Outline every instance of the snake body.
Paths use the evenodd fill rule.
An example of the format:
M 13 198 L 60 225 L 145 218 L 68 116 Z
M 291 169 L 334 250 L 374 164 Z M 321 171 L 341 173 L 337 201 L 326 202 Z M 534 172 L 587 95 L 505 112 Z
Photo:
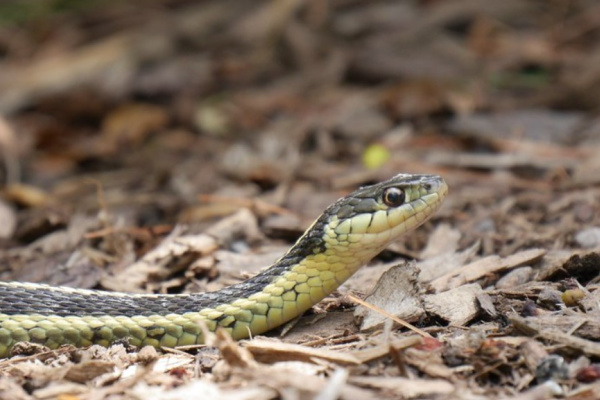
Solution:
M 135 346 L 173 347 L 203 343 L 201 319 L 212 332 L 221 327 L 238 339 L 265 332 L 297 317 L 331 293 L 360 267 L 379 253 L 392 241 L 426 221 L 440 205 L 447 192 L 447 184 L 438 176 L 401 174 L 383 182 L 361 188 L 331 205 L 324 212 L 298 240 L 290 250 L 270 267 L 250 279 L 215 292 L 177 295 L 130 294 L 60 287 L 28 283 L 0 282 L 0 357 L 8 357 L 15 343 L 27 341 L 55 348 L 63 344 L 71 344 L 80 347 L 96 344 L 107 346 L 119 339 L 126 339 Z

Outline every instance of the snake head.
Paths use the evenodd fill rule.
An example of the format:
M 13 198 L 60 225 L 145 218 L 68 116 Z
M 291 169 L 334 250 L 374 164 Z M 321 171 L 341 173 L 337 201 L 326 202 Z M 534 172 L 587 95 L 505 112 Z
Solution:
M 348 271 L 353 270 L 376 255 L 392 241 L 422 224 L 438 209 L 448 191 L 448 187 L 441 177 L 433 175 L 419 175 L 399 174 L 388 180 L 369 186 L 363 187 L 331 204 L 305 233 L 283 259 L 291 264 L 299 262 L 311 255 L 319 255 L 329 260 L 326 255 L 331 255 L 333 260 L 350 257 L 352 261 L 346 259 L 345 263 L 352 264 Z
M 388 180 L 369 186 L 362 187 L 349 195 L 339 200 L 327 209 L 323 216 L 324 235 L 325 241 L 331 245 L 360 243 L 360 246 L 381 249 L 401 235 L 419 226 L 431 216 L 440 206 L 448 191 L 448 186 L 441 177 L 434 175 L 421 175 L 399 174 Z

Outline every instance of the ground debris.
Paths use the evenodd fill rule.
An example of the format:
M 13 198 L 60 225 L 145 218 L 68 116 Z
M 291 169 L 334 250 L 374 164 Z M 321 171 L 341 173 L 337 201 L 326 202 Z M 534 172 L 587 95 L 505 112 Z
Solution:
M 581 284 L 583 285 L 587 284 L 590 280 L 597 278 L 598 274 L 598 267 L 600 264 L 600 253 L 592 252 L 580 256 L 576 254 L 572 256 L 563 264 L 561 268 L 556 270 L 555 272 L 544 277 L 546 280 L 554 281 L 567 278 L 567 277 L 575 279 Z
M 451 189 L 441 209 L 423 226 L 392 245 L 304 316 L 284 336 L 279 329 L 237 344 L 221 332 L 205 344 L 175 349 L 133 348 L 125 343 L 79 350 L 66 346 L 54 350 L 26 343 L 17 346 L 12 357 L 0 362 L 0 398 L 15 399 L 263 399 L 546 399 L 558 397 L 575 400 L 600 398 L 600 293 L 598 272 L 600 263 L 600 119 L 596 114 L 600 100 L 599 5 L 591 1 L 545 2 L 543 9 L 525 0 L 482 2 L 467 0 L 405 2 L 204 0 L 147 0 L 141 8 L 139 2 L 61 2 L 61 7 L 34 7 L 32 2 L 5 0 L 0 9 L 0 278 L 93 289 L 172 294 L 217 290 L 260 272 L 281 256 L 326 207 L 355 188 L 404 172 L 442 175 Z M 355 323 L 355 306 L 363 325 Z
M 318 359 L 325 360 L 342 365 L 356 365 L 361 364 L 359 360 L 354 358 L 351 354 L 346 354 L 325 349 L 314 349 L 309 347 L 280 342 L 276 341 L 255 339 L 244 344 L 244 348 L 248 350 L 258 361 L 265 363 L 273 363 L 279 360 L 286 361 L 298 361 L 311 362 Z
M 543 257 L 546 251 L 542 249 L 531 249 L 503 258 L 496 256 L 492 256 L 475 261 L 456 270 L 450 272 L 430 282 L 431 287 L 439 292 L 448 289 L 456 288 L 465 283 L 472 282 L 492 273 L 508 270 L 526 264 L 535 263 Z
M 424 396 L 446 396 L 452 394 L 456 390 L 455 385 L 445 380 L 439 379 L 436 380 L 428 379 L 408 378 L 398 377 L 353 377 L 350 382 L 360 386 L 376 388 L 382 390 L 391 391 L 394 395 L 409 399 L 416 398 L 420 398 Z
M 600 357 L 600 344 L 568 334 L 552 326 L 542 325 L 539 320 L 527 318 L 523 318 L 515 315 L 509 317 L 510 321 L 514 324 L 515 328 L 524 333 L 529 335 L 533 335 L 549 341 L 554 342 L 589 355 Z
M 460 326 L 465 324 L 470 321 L 476 316 L 480 309 L 477 300 L 478 295 L 483 294 L 480 284 L 470 284 L 461 286 L 441 293 L 430 295 L 426 295 L 423 299 L 425 310 L 430 313 L 448 322 L 453 325 Z
M 143 288 L 148 282 L 161 281 L 175 273 L 185 269 L 195 260 L 201 256 L 212 253 L 217 247 L 215 239 L 208 235 L 183 235 L 181 230 L 175 230 L 164 242 L 137 262 L 129 266 L 122 272 L 113 276 L 105 276 L 102 280 L 102 286 L 116 291 L 133 292 L 144 292 Z
M 399 318 L 408 322 L 413 322 L 419 320 L 425 313 L 421 305 L 420 295 L 421 289 L 417 278 L 418 274 L 418 270 L 413 263 L 394 266 L 384 272 L 370 295 L 364 301 L 376 306 Z M 358 306 L 353 314 L 360 320 L 360 327 L 361 331 L 367 331 L 377 329 L 382 327 L 387 318 L 373 310 L 363 306 Z

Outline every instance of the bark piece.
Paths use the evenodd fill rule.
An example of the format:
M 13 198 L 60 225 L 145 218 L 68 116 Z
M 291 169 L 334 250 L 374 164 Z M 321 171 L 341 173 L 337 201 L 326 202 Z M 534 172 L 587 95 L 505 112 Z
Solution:
M 85 383 L 103 374 L 110 372 L 114 369 L 115 365 L 114 362 L 98 360 L 88 360 L 80 363 L 71 365 L 68 369 L 65 375 L 65 379 L 77 383 Z
M 452 325 L 459 326 L 463 326 L 477 315 L 479 308 L 477 300 L 477 296 L 483 293 L 482 289 L 479 284 L 468 284 L 442 293 L 425 296 L 423 300 L 424 306 L 426 311 L 439 317 L 447 321 Z
M 528 339 L 519 346 L 519 350 L 520 350 L 524 360 L 525 364 L 531 373 L 535 374 L 538 366 L 542 360 L 546 358 L 549 354 L 541 343 L 537 341 L 532 339 Z
M 570 277 L 577 279 L 580 283 L 584 285 L 591 280 L 598 276 L 598 265 L 600 265 L 600 254 L 595 252 L 582 255 L 574 254 L 558 269 L 551 274 L 547 276 L 548 280 L 556 281 Z
M 403 265 L 397 265 L 391 268 L 382 275 L 375 287 L 373 293 L 366 298 L 365 301 L 378 307 L 399 318 L 409 322 L 418 320 L 424 313 L 419 296 L 421 291 L 417 277 L 419 272 L 414 263 Z M 361 320 L 361 331 L 366 331 L 376 329 L 382 326 L 387 319 L 385 316 L 363 306 L 358 306 L 355 311 L 355 317 Z
M 560 344 L 564 346 L 578 350 L 589 356 L 600 357 L 600 343 L 580 338 L 564 332 L 558 328 L 544 324 L 542 324 L 535 318 L 524 318 L 515 314 L 509 317 L 510 322 L 519 330 L 528 335 L 534 336 Z
M 518 268 L 514 269 L 498 280 L 495 286 L 499 289 L 507 289 L 516 287 L 525 283 L 529 282 L 532 277 L 533 273 L 533 269 L 528 266 Z
M 476 243 L 461 252 L 451 251 L 436 255 L 431 258 L 425 258 L 417 263 L 420 270 L 419 279 L 423 282 L 428 282 L 452 272 L 458 269 L 466 263 L 472 260 L 475 255 L 479 250 L 482 242 L 478 241 Z
M 369 387 L 387 391 L 391 391 L 396 395 L 402 398 L 406 399 L 428 397 L 446 396 L 451 394 L 455 389 L 454 385 L 446 380 L 438 379 L 433 380 L 431 379 L 406 378 L 400 377 L 351 377 L 350 382 L 357 385 Z
M 332 362 L 343 365 L 357 365 L 361 363 L 359 359 L 350 354 L 325 349 L 308 347 L 296 344 L 284 343 L 275 340 L 255 339 L 245 343 L 244 348 L 252 354 L 257 361 L 262 362 L 274 363 L 280 361 L 297 361 L 312 362 L 316 359 L 326 360 Z
M 522 265 L 535 263 L 543 257 L 546 251 L 542 249 L 528 249 L 503 258 L 496 256 L 491 256 L 480 259 L 448 273 L 432 281 L 430 285 L 438 292 L 448 289 L 455 288 L 467 282 L 472 282 L 490 274 L 514 268 Z

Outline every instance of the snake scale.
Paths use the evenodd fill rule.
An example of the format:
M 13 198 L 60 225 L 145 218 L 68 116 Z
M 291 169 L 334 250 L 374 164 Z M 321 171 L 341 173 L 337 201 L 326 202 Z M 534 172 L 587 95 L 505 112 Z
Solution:
M 119 339 L 126 339 L 135 346 L 173 347 L 203 343 L 201 319 L 212 332 L 220 327 L 229 332 L 233 338 L 240 339 L 265 332 L 296 318 L 336 289 L 360 267 L 381 252 L 389 243 L 420 225 L 437 210 L 448 191 L 446 183 L 439 176 L 400 174 L 388 180 L 359 189 L 329 206 L 288 251 L 269 268 L 247 280 L 215 292 L 171 295 L 155 294 L 130 294 L 60 287 L 29 283 L 0 282 L 0 357 L 7 357 L 16 343 L 26 341 L 41 344 L 53 349 L 65 344 L 81 347 L 96 344 L 107 346 Z

